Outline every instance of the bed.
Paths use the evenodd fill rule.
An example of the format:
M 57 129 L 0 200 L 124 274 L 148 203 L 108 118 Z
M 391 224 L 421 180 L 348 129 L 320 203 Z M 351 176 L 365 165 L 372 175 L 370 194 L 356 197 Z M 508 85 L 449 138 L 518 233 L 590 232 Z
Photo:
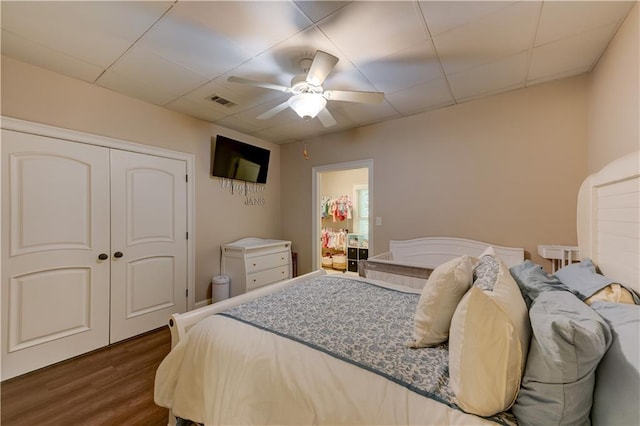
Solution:
M 462 254 L 478 256 L 484 252 L 488 246 L 492 246 L 496 254 L 510 267 L 524 260 L 524 250 L 520 248 L 505 247 L 468 239 L 449 237 L 422 237 L 408 240 L 391 240 L 389 244 L 389 251 L 359 261 L 358 270 L 360 276 L 406 286 L 419 289 L 423 288 L 433 269 L 437 266 Z
M 582 260 L 563 281 L 524 261 L 509 268 L 489 246 L 480 255 L 464 253 L 435 267 L 424 290 L 361 277 L 327 276 L 320 270 L 171 318 L 172 350 L 156 371 L 155 402 L 171 410 L 169 424 L 185 419 L 202 424 L 430 424 L 437 425 L 500 424 L 587 424 L 639 424 L 638 305 L 595 301 L 591 308 L 581 300 L 570 279 L 573 273 L 595 273 L 585 267 L 597 265 L 601 274 L 635 292 L 640 291 L 639 154 L 634 152 L 586 179 L 579 192 L 578 233 Z M 587 349 L 570 346 L 573 355 L 595 354 L 557 365 L 545 357 L 544 324 L 563 325 L 568 320 L 553 310 L 554 305 L 575 306 L 569 313 L 571 329 L 582 327 L 591 339 L 575 339 L 590 345 Z M 430 332 L 416 338 L 419 312 L 432 319 Z M 450 312 L 448 323 L 434 314 L 434 307 Z M 424 296 L 431 287 L 447 289 L 432 299 Z M 469 264 L 474 273 L 470 287 L 460 285 L 469 280 Z M 567 403 L 558 410 L 557 397 Z M 549 378 L 544 376 L 555 368 L 559 370 Z M 490 291 L 484 278 L 491 275 Z M 572 401 L 570 395 L 586 396 Z M 539 326 L 538 315 L 546 319 Z

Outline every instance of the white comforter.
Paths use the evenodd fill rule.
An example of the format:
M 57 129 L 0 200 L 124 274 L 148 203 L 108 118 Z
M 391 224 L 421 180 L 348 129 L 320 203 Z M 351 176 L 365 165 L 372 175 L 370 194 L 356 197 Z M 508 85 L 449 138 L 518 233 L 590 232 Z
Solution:
M 384 425 L 401 424 L 464 425 L 493 423 L 457 410 L 413 392 L 383 377 L 291 340 L 227 317 L 216 315 L 206 318 L 191 329 L 160 365 L 156 374 L 155 399 L 157 404 L 171 409 L 176 416 L 208 425 L 250 424 L 261 425 L 273 424 L 284 425 L 328 424 Z

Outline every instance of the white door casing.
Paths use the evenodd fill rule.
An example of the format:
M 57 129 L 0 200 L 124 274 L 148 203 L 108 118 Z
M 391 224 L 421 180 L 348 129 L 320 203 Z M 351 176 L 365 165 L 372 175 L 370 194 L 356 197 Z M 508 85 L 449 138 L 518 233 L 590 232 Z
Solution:
M 184 161 L 157 157 L 131 152 L 111 150 L 111 319 L 110 342 L 113 343 L 164 325 L 171 314 L 186 312 L 187 269 L 186 166 Z
M 2 380 L 109 344 L 109 260 L 99 260 L 99 254 L 109 254 L 109 199 L 103 195 L 109 192 L 109 149 L 10 131 L 2 130 Z

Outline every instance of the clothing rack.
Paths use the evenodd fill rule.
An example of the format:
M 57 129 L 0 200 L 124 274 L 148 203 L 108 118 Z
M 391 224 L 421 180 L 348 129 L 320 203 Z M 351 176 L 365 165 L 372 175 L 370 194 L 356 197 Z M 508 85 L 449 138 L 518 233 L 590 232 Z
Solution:
M 323 196 L 321 200 L 321 215 L 322 219 L 330 217 L 336 222 L 347 220 L 352 218 L 352 210 L 353 206 L 350 197 L 346 195 L 336 197 L 328 196 Z
M 347 239 L 348 229 L 323 228 L 321 231 L 321 235 L 322 247 L 324 249 L 334 250 L 344 252 L 346 252 Z

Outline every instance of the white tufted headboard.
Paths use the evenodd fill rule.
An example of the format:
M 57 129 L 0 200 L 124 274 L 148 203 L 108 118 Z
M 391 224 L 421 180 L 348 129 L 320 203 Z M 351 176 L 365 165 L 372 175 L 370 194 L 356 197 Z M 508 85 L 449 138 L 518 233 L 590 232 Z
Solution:
M 612 162 L 596 173 L 586 178 L 581 187 L 578 196 L 577 226 L 579 247 L 581 259 L 590 258 L 599 268 L 602 274 L 614 280 L 625 284 L 640 293 L 640 151 L 636 151 Z

